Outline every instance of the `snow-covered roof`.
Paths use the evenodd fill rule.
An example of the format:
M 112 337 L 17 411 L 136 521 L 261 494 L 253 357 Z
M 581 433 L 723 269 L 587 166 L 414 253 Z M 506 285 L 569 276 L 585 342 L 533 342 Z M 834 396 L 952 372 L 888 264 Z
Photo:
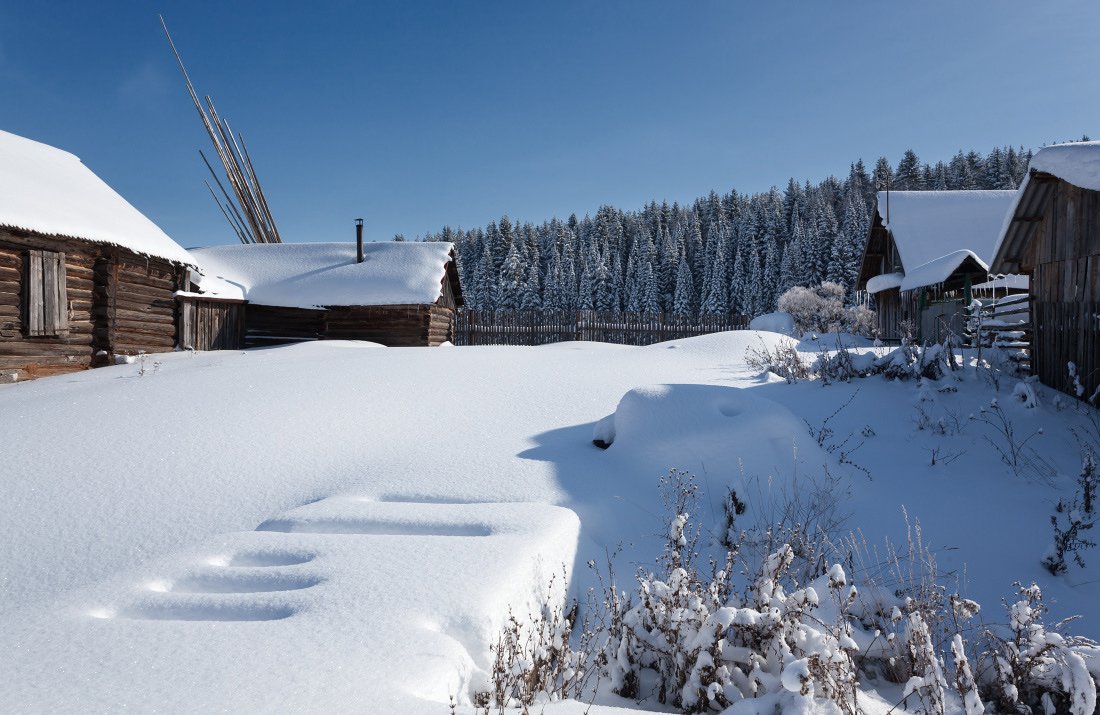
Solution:
M 1047 193 L 1040 188 L 1028 199 L 1028 206 L 1020 206 L 1032 183 L 1032 173 L 1039 172 L 1049 174 L 1076 186 L 1089 190 L 1100 191 L 1100 142 L 1094 141 L 1051 145 L 1042 148 L 1034 154 L 1029 165 L 1029 170 L 1002 222 L 997 241 L 990 263 L 998 270 L 1006 263 L 1018 262 L 1018 257 L 1010 261 L 1008 254 L 1017 253 L 1029 239 L 1034 229 L 1034 224 L 1016 228 L 1009 246 L 1005 246 L 1006 238 L 1012 229 L 1017 214 L 1022 208 L 1025 215 L 1040 205 Z
M 63 150 L 0 130 L 0 226 L 117 245 L 137 253 L 186 264 L 193 262 L 187 252 L 84 165 L 79 158 Z
M 1041 148 L 1032 158 L 1029 166 L 1030 170 L 1048 173 L 1081 188 L 1100 191 L 1100 141 L 1092 141 L 1053 145 Z
M 286 307 L 317 308 L 328 306 L 430 304 L 440 298 L 453 244 L 440 242 L 373 242 L 364 244 L 364 263 L 356 263 L 356 245 L 349 243 L 330 243 L 239 244 L 193 249 L 191 253 L 202 274 L 198 288 L 204 295 L 221 298 L 244 299 L 257 304 Z
M 889 289 L 900 287 L 904 278 L 904 274 L 900 272 L 882 274 L 871 278 L 867 281 L 866 288 L 868 293 L 873 294 Z
M 1016 191 L 893 191 L 889 193 L 889 213 L 886 205 L 886 192 L 878 192 L 878 212 L 885 223 L 889 214 L 889 221 L 886 225 L 894 239 L 906 274 L 911 274 L 916 268 L 960 250 L 968 250 L 985 263 L 991 262 L 1000 230 L 1016 195 Z
M 901 291 L 908 291 L 945 282 L 968 258 L 973 259 L 982 271 L 988 272 L 988 265 L 973 252 L 969 250 L 959 250 L 928 262 L 906 272 L 900 286 Z

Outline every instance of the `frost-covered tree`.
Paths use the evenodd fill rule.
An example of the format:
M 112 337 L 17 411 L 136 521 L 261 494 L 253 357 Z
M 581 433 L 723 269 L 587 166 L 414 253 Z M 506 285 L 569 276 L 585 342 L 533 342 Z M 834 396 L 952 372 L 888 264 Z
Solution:
M 672 309 L 672 313 L 679 316 L 691 316 L 696 314 L 697 303 L 693 278 L 690 265 L 686 257 L 682 257 L 677 271 L 676 284 Z

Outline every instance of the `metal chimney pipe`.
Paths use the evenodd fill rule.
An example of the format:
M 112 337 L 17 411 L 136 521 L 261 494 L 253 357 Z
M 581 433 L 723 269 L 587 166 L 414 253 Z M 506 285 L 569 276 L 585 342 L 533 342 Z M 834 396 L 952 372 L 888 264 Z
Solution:
M 357 263 L 362 263 L 364 260 L 363 233 L 363 226 L 364 222 L 362 218 L 357 218 L 355 221 L 356 227 Z

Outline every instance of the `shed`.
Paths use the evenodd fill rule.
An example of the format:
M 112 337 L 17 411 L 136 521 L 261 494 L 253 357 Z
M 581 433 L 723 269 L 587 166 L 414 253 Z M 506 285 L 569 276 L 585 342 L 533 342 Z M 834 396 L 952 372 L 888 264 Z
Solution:
M 877 194 L 877 208 L 866 243 L 857 288 L 873 295 L 878 313 L 880 337 L 895 341 L 902 336 L 902 322 L 909 320 L 915 324 L 918 339 L 941 341 L 948 330 L 962 334 L 964 308 L 970 303 L 972 286 L 988 281 L 988 264 L 1001 226 L 1015 195 L 1015 191 L 897 191 Z
M 176 316 L 174 296 L 192 259 L 186 251 L 106 184 L 71 153 L 0 130 L 0 372 L 22 378 L 76 370 L 113 362 L 114 355 L 172 350 L 176 344 Z
M 368 340 L 390 346 L 434 346 L 453 341 L 455 311 L 463 304 L 453 244 L 438 242 L 376 242 L 363 245 L 364 261 L 358 264 L 355 243 L 295 243 L 231 245 L 196 249 L 191 252 L 200 267 L 190 290 L 179 295 L 183 304 L 185 345 L 197 349 L 234 349 L 319 339 L 347 339 Z
M 1031 339 L 1032 369 L 1045 384 L 1097 402 L 1100 398 L 1100 141 L 1047 146 L 1034 154 L 1027 175 L 1006 218 L 992 262 L 993 271 L 1029 274 L 1034 328 Z M 1077 379 L 1070 376 L 1070 362 Z

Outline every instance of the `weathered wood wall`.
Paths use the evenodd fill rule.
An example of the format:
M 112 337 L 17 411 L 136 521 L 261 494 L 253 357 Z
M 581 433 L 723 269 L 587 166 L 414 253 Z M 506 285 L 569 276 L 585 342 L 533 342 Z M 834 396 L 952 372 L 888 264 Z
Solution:
M 1100 388 L 1100 192 L 1085 190 L 1060 180 L 1044 207 L 1034 242 L 1034 271 L 1031 284 L 1034 298 L 1034 331 L 1032 341 L 1033 369 L 1044 383 L 1057 388 L 1072 391 L 1066 363 L 1074 362 L 1087 398 Z
M 244 335 L 244 301 L 216 300 L 206 300 L 199 298 L 188 297 L 179 299 L 179 345 L 185 349 L 202 350 L 215 350 L 238 349 L 243 345 Z
M 160 259 L 144 258 L 118 247 L 8 228 L 0 228 L 0 370 L 16 370 L 22 378 L 77 370 L 111 362 L 112 355 L 171 350 L 176 344 L 176 326 L 174 293 L 185 269 Z M 31 335 L 27 305 L 29 297 L 28 259 L 31 251 L 63 252 L 65 272 L 65 313 L 68 324 L 56 335 Z

